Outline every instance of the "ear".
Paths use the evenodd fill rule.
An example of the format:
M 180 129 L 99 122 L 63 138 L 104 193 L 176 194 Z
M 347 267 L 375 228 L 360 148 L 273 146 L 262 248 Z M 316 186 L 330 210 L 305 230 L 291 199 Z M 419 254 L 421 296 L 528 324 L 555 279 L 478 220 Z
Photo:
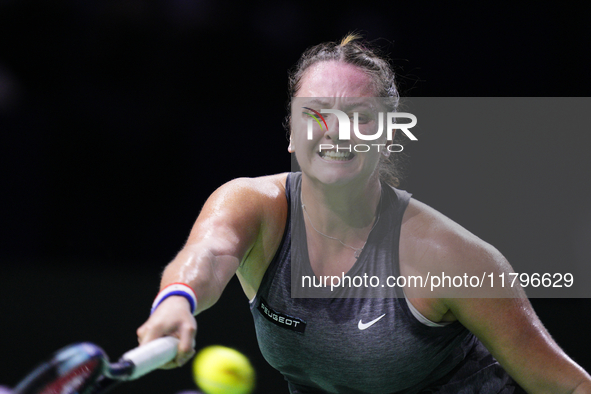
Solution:
M 381 152 L 385 157 L 389 157 L 391 153 L 387 148 L 393 144 L 393 140 L 388 140 L 386 141 L 386 145 L 385 147 Z M 394 138 L 394 137 L 396 130 L 393 130 L 392 138 Z
M 288 152 L 290 153 L 294 153 L 295 151 L 294 147 L 293 146 L 293 142 L 291 136 L 290 137 L 288 148 Z

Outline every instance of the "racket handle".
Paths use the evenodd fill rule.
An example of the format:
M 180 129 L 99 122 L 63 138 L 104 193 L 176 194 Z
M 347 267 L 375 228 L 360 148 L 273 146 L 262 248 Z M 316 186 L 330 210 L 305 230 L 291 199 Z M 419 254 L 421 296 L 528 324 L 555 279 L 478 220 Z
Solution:
M 127 352 L 122 356 L 122 360 L 131 361 L 135 367 L 132 374 L 128 378 L 128 380 L 136 379 L 162 366 L 176 357 L 179 340 L 176 338 L 168 336 L 157 339 L 150 342 L 145 345 L 138 347 Z

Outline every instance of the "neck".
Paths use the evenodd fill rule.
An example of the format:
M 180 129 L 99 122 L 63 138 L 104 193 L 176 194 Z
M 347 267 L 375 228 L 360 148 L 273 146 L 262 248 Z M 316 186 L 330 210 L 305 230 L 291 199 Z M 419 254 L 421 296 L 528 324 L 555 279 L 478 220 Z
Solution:
M 326 185 L 313 181 L 302 173 L 302 182 L 301 197 L 308 215 L 309 224 L 317 231 L 339 239 L 343 242 L 349 243 L 354 247 L 359 247 L 364 244 L 375 222 L 381 194 L 381 185 L 377 177 L 371 177 L 365 184 L 339 185 Z

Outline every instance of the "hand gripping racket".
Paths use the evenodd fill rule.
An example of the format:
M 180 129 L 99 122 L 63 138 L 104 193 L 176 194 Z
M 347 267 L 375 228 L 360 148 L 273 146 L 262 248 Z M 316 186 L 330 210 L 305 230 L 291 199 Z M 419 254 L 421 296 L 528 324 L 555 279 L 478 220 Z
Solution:
M 14 388 L 14 394 L 94 394 L 103 393 L 122 381 L 134 380 L 156 369 L 174 359 L 177 353 L 178 339 L 171 337 L 162 337 L 125 353 L 117 363 L 109 363 L 108 357 L 101 348 L 91 343 L 81 343 L 68 346 L 54 353 L 53 357 L 39 366 Z

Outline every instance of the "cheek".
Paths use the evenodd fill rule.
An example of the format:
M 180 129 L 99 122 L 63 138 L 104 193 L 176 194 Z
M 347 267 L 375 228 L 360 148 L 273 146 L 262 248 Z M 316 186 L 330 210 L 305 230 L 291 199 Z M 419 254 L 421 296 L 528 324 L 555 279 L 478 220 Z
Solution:
M 295 145 L 301 148 L 307 146 L 309 150 L 309 148 L 314 145 L 318 143 L 323 137 L 325 133 L 318 124 L 314 121 L 310 126 L 308 120 L 301 120 L 292 121 L 291 126 L 291 137 Z
M 294 130 L 292 133 L 291 145 L 298 160 L 299 161 L 305 157 L 310 155 L 310 153 L 312 142 L 306 139 L 305 133 L 301 132 L 298 133 Z

